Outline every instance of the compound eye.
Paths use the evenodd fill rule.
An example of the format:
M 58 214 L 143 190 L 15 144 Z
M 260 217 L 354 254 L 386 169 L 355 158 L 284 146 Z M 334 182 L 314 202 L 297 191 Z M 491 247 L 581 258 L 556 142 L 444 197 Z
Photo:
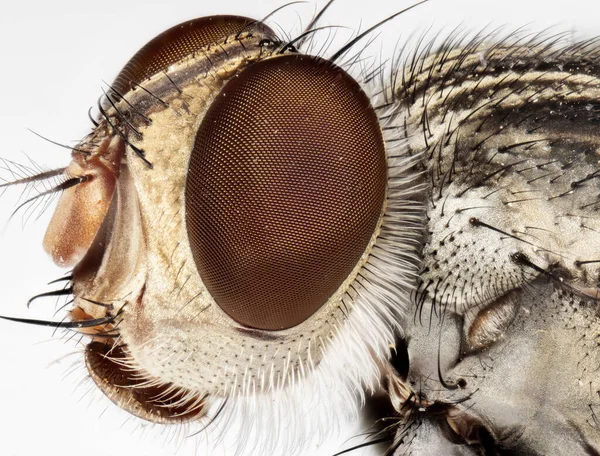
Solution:
M 133 56 L 117 76 L 112 86 L 115 91 L 122 94 L 128 92 L 133 85 L 138 84 L 156 74 L 165 71 L 173 64 L 204 47 L 230 36 L 245 32 L 259 33 L 270 39 L 275 39 L 275 33 L 263 23 L 245 17 L 226 15 L 218 15 L 199 18 L 179 24 L 163 32 L 148 43 Z
M 384 142 L 376 113 L 358 83 L 342 69 L 323 59 L 299 55 L 287 55 L 255 63 L 228 82 L 209 108 L 199 128 L 190 160 L 185 193 L 187 230 L 196 266 L 204 283 L 218 305 L 240 325 L 263 330 L 278 330 L 293 327 L 306 320 L 334 295 L 359 263 L 377 228 L 385 199 L 387 174 Z

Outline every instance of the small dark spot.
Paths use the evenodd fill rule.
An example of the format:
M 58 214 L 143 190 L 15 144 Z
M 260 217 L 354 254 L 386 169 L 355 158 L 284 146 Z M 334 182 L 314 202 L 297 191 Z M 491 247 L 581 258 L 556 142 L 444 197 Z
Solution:
M 391 350 L 390 362 L 396 371 L 398 375 L 402 380 L 406 380 L 409 370 L 409 357 L 407 345 L 406 340 L 397 336 L 394 344 L 395 348 Z
M 527 256 L 523 253 L 521 252 L 517 252 L 510 255 L 510 259 L 516 264 L 521 265 L 525 265 L 529 264 L 529 260 Z

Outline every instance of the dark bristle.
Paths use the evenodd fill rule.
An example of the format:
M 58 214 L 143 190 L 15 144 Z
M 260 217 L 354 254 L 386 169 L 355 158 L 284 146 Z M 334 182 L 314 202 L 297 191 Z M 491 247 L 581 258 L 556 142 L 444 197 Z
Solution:
M 236 34 L 235 39 L 239 39 L 242 34 L 251 30 L 254 26 L 258 24 L 263 23 L 268 19 L 281 10 L 292 5 L 296 4 L 307 3 L 304 1 L 294 1 L 283 5 L 273 10 L 265 16 L 260 20 L 255 20 L 250 22 L 241 30 Z
M 148 125 L 152 125 L 152 120 L 145 115 L 137 108 L 133 105 L 124 97 L 122 93 L 117 90 L 114 86 L 107 83 L 103 81 L 109 88 L 111 93 L 115 95 L 126 104 L 130 107 L 133 113 L 138 116 L 142 118 L 144 122 Z
M 132 82 L 132 89 L 134 90 L 138 88 L 142 89 L 144 91 L 149 95 L 160 103 L 165 107 L 169 107 L 169 104 L 154 94 L 146 88 L 139 84 L 134 82 Z
M 273 10 L 261 19 L 259 22 L 263 23 L 280 11 L 288 7 L 297 4 L 307 3 L 303 0 L 301 1 L 295 1 L 289 2 Z
M 319 31 L 327 29 L 342 28 L 346 28 L 342 26 L 323 26 L 317 28 L 308 30 L 291 40 L 281 45 L 281 49 L 277 54 L 282 54 L 286 52 L 297 52 L 295 45 L 299 48 L 306 37 Z
M 58 169 L 47 171 L 31 176 L 19 179 L 8 183 L 0 184 L 0 188 L 12 186 L 16 185 L 27 184 L 40 181 L 46 180 L 64 174 L 66 168 L 58 168 Z
M 442 337 L 443 332 L 442 329 L 444 324 L 445 318 L 445 306 L 441 317 L 439 329 L 438 345 L 437 354 L 437 373 L 438 379 L 441 385 L 447 390 L 455 390 L 459 388 L 458 383 L 450 383 L 446 381 L 443 376 L 441 367 L 441 363 Z M 442 292 L 442 296 L 445 294 Z
M 430 0 L 423 0 L 390 16 L 371 27 L 356 37 L 337 51 L 329 60 L 332 62 L 335 62 L 358 42 L 366 36 L 387 22 L 412 9 L 420 5 L 429 1 Z
M 73 151 L 86 155 L 92 154 L 88 151 L 86 151 L 60 143 L 49 139 L 34 131 L 30 129 L 28 129 L 29 131 L 38 137 L 54 145 Z
M 470 224 L 476 227 L 481 227 L 489 229 L 505 236 L 535 247 L 535 245 L 530 242 L 518 237 L 511 234 L 486 223 L 476 218 L 471 218 L 469 221 Z
M 338 456 L 352 452 L 360 449 L 363 448 L 375 445 L 392 441 L 393 440 L 389 437 L 383 437 L 383 438 L 372 440 L 370 440 L 366 442 L 352 447 L 342 451 L 334 454 L 333 456 Z
M 116 132 L 123 140 L 146 165 L 151 169 L 153 168 L 152 163 L 148 161 L 145 157 L 144 151 L 137 147 L 132 144 L 127 137 L 110 119 L 104 108 L 102 106 L 100 100 L 98 102 L 98 108 L 108 124 L 110 125 L 114 132 Z
M 526 162 L 527 160 L 523 159 L 513 163 L 511 163 L 500 168 L 491 173 L 488 174 L 476 182 L 467 187 L 457 194 L 456 197 L 460 197 L 464 195 L 468 191 L 474 188 L 479 187 L 484 183 L 493 177 L 506 171 L 510 169 L 519 164 Z
M 87 302 L 94 304 L 98 306 L 110 309 L 114 308 L 112 304 L 104 303 L 94 300 L 87 298 L 83 297 L 80 299 L 82 299 Z
M 99 125 L 99 123 L 94 119 L 92 115 L 92 111 L 93 107 L 90 107 L 88 110 L 88 117 L 90 121 L 91 121 L 95 128 L 97 128 Z
M 112 99 L 102 87 L 103 94 L 104 92 L 105 97 L 116 112 L 120 119 L 122 119 L 133 132 L 136 136 L 141 137 L 142 137 L 142 134 L 135 127 L 125 116 L 118 108 Z
M 64 277 L 59 278 L 49 282 L 48 285 L 50 285 L 61 282 L 66 281 L 72 281 L 74 277 L 73 276 L 72 274 L 71 274 Z
M 51 327 L 56 328 L 74 329 L 83 328 L 89 328 L 114 322 L 115 316 L 110 316 L 94 319 L 79 321 L 64 321 L 60 322 L 44 320 L 28 319 L 4 316 L 0 316 L 0 319 L 21 323 L 30 324 L 30 325 Z
M 327 10 L 333 3 L 336 0 L 329 0 L 327 4 L 320 10 L 303 31 L 303 33 L 295 40 L 299 40 L 296 43 L 298 48 L 301 48 L 304 43 L 306 38 L 309 34 L 313 30 L 315 26 Z M 319 29 L 314 29 L 317 30 Z
M 163 75 L 168 79 L 171 84 L 176 90 L 179 94 L 182 94 L 183 92 L 181 89 L 173 80 L 168 74 L 166 71 L 163 71 Z
M 549 269 L 541 267 L 532 262 L 525 254 L 519 253 L 513 255 L 513 261 L 518 264 L 529 267 L 541 275 L 547 277 L 555 283 L 559 288 L 568 290 L 571 293 L 584 299 L 596 302 L 600 302 L 600 292 L 596 292 L 596 296 L 592 296 L 588 293 L 584 293 L 577 287 L 569 283 L 569 281 L 564 280 L 560 275 Z M 600 261 L 592 261 L 589 263 L 595 263 Z M 586 262 L 581 262 L 578 264 L 586 264 Z
M 74 299 L 70 299 L 61 306 L 54 312 L 53 317 L 56 317 L 59 313 L 70 305 L 74 303 Z
M 63 289 L 59 290 L 54 290 L 52 291 L 39 294 L 29 299 L 26 304 L 28 308 L 29 308 L 32 303 L 37 300 L 40 299 L 48 297 L 64 296 L 69 295 L 73 293 L 73 287 Z
M 11 218 L 22 208 L 26 205 L 43 197 L 49 195 L 58 193 L 79 184 L 80 184 L 90 179 L 86 176 L 80 176 L 71 178 L 60 184 L 46 191 L 42 192 L 35 196 L 26 200 L 26 201 L 22 203 L 15 209 L 11 215 Z
M 587 260 L 585 261 L 576 261 L 573 263 L 577 266 L 581 266 L 587 264 L 591 264 L 600 263 L 600 260 Z

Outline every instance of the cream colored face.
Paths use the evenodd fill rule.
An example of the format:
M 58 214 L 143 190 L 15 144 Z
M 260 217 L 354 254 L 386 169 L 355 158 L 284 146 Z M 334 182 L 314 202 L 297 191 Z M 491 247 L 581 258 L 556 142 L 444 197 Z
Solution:
M 379 94 L 358 71 L 300 57 L 270 30 L 249 20 L 225 19 L 225 33 L 212 34 L 208 44 L 138 78 L 128 73 L 108 87 L 98 126 L 73 149 L 73 161 L 57 185 L 65 187 L 43 245 L 59 265 L 74 267 L 72 325 L 85 334 L 85 357 L 91 379 L 118 407 L 160 425 L 192 421 L 225 432 L 233 415 L 268 449 L 288 440 L 264 432 L 282 413 L 293 421 L 297 441 L 317 426 L 304 417 L 321 408 L 343 413 L 355 408 L 356 391 L 376 387 L 380 374 L 400 424 L 390 442 L 400 454 L 507 452 L 511 454 L 568 454 L 573 448 L 595 455 L 598 450 L 596 411 L 598 382 L 597 249 L 595 116 L 596 82 L 592 50 L 575 48 L 561 54 L 543 49 L 547 41 L 509 41 L 506 49 L 455 41 L 451 45 L 468 51 L 421 53 L 411 68 L 412 52 L 397 61 L 402 78 Z M 334 87 L 336 96 L 319 107 L 320 86 Z
M 213 16 L 180 23 L 149 42 L 130 60 L 108 88 L 98 107 L 93 129 L 72 150 L 72 162 L 64 169 L 16 179 L 12 185 L 34 186 L 57 181 L 48 193 L 61 193 L 42 245 L 57 265 L 73 269 L 55 294 L 73 294 L 67 321 L 3 318 L 71 330 L 87 336 L 84 357 L 89 377 L 112 402 L 137 417 L 158 424 L 180 424 L 192 421 L 224 431 L 237 414 L 268 451 L 289 439 L 262 432 L 277 415 L 294 409 L 290 418 L 299 422 L 297 441 L 321 427 L 308 417 L 317 409 L 353 414 L 362 388 L 376 388 L 379 364 L 385 361 L 401 309 L 408 307 L 408 297 L 415 280 L 418 240 L 423 225 L 413 177 L 405 174 L 410 163 L 393 122 L 396 116 L 390 87 L 378 92 L 367 86 L 368 68 L 351 70 L 352 50 L 367 34 L 328 54 L 329 59 L 300 52 L 316 31 L 312 24 L 304 35 L 282 39 L 263 22 L 237 16 Z M 326 396 L 331 406 L 314 406 Z

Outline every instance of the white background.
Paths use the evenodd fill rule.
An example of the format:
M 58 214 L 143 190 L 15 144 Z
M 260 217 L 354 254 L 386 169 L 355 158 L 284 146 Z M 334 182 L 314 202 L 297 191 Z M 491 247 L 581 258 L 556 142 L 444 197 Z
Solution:
M 45 167 L 65 166 L 69 160 L 69 152 L 36 138 L 27 128 L 58 141 L 71 144 L 88 132 L 90 125 L 86 113 L 101 93 L 102 81 L 110 81 L 133 53 L 155 35 L 167 28 L 190 18 L 214 14 L 238 14 L 258 19 L 282 4 L 282 0 L 225 0 L 205 3 L 201 1 L 107 0 L 96 2 L 53 0 L 4 3 L 0 12 L 0 157 L 24 163 L 31 159 Z M 52 330 L 0 321 L 0 455 L 170 455 L 213 454 L 187 440 L 180 449 L 157 427 L 142 430 L 139 422 L 113 406 L 87 381 L 80 355 L 81 345 L 52 336 Z M 470 1 L 432 0 L 382 28 L 379 40 L 370 48 L 370 54 L 390 55 L 398 39 L 405 39 L 415 30 L 421 32 L 430 27 L 449 31 L 462 21 L 466 30 L 477 30 L 488 24 L 511 24 L 508 30 L 527 23 L 534 30 L 557 24 L 557 31 L 570 30 L 583 37 L 597 34 L 600 5 L 594 0 L 547 1 L 535 0 Z M 39 209 L 25 224 L 22 215 L 5 224 L 19 197 L 19 190 L 9 190 L 0 199 L 0 314 L 33 318 L 52 317 L 54 300 L 36 302 L 29 312 L 24 304 L 31 295 L 50 289 L 44 285 L 62 274 L 43 253 L 41 241 L 53 207 L 39 216 Z M 339 43 L 361 24 L 363 28 L 411 4 L 404 0 L 337 0 L 322 23 L 348 26 L 351 30 L 338 32 Z M 296 34 L 325 0 L 290 6 L 273 17 L 269 24 L 277 24 L 286 32 Z M 318 449 L 314 446 L 304 454 L 329 455 L 350 445 L 361 443 L 361 438 L 352 438 L 361 430 L 349 424 L 342 433 Z M 0 176 L 9 178 L 7 171 L 0 171 Z M 371 453 L 358 451 L 355 455 Z

